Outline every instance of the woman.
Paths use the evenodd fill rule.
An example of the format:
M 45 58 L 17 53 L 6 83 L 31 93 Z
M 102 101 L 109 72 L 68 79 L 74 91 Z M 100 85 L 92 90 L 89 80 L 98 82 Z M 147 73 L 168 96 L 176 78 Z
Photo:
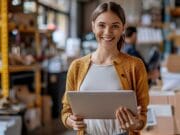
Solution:
M 96 51 L 88 55 L 76 60 L 72 62 L 67 75 L 66 90 L 62 103 L 63 103 L 62 116 L 62 120 L 65 126 L 78 130 L 78 135 L 88 134 L 95 135 L 122 135 L 126 134 L 133 135 L 138 135 L 140 130 L 144 127 L 146 123 L 146 119 L 147 107 L 149 101 L 148 90 L 147 76 L 145 68 L 143 62 L 139 59 L 120 52 L 122 46 L 124 42 L 123 32 L 125 28 L 125 15 L 123 10 L 120 5 L 114 2 L 108 2 L 100 5 L 96 8 L 92 15 L 92 29 L 96 37 L 98 43 L 98 47 Z M 138 115 L 132 114 L 129 110 L 124 107 L 120 107 L 115 110 L 116 120 L 102 120 L 97 119 L 95 120 L 84 120 L 81 117 L 73 115 L 71 108 L 67 99 L 66 92 L 71 90 L 84 91 L 92 90 L 97 90 L 122 90 L 120 89 L 129 90 L 133 90 L 136 92 L 138 104 L 141 108 Z

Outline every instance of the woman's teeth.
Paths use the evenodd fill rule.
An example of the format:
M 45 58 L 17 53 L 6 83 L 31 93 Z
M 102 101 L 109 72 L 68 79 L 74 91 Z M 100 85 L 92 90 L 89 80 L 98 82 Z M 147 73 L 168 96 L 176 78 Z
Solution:
M 104 37 L 102 38 L 106 41 L 110 41 L 114 39 L 111 37 Z

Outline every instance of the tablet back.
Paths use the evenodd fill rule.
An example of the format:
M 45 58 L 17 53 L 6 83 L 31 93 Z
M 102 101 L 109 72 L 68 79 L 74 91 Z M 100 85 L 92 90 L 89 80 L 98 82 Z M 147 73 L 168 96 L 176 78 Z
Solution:
M 89 119 L 111 119 L 115 118 L 115 112 L 118 107 L 123 106 L 129 109 L 134 113 L 137 113 L 137 104 L 135 92 L 131 90 L 120 90 L 118 91 L 104 92 L 90 91 L 86 92 L 74 91 L 70 91 L 67 93 L 68 99 L 72 109 L 73 113 L 84 118 Z

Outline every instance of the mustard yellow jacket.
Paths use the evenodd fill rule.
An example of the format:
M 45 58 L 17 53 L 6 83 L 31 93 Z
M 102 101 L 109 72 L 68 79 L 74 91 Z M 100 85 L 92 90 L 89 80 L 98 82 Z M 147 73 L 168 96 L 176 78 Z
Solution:
M 139 118 L 143 121 L 145 125 L 146 121 L 147 106 L 149 102 L 148 87 L 147 74 L 143 63 L 140 59 L 120 52 L 118 56 L 113 60 L 113 66 L 114 64 L 116 70 L 119 77 L 119 81 L 120 81 L 124 90 L 134 90 L 136 93 L 138 106 L 141 106 L 141 112 L 139 116 Z M 66 87 L 66 91 L 65 93 L 62 101 L 63 107 L 61 114 L 63 123 L 67 128 L 66 120 L 71 113 L 72 115 L 72 111 L 68 101 L 67 98 L 66 92 L 69 91 L 78 91 L 83 80 L 90 66 L 91 60 L 91 54 L 90 54 L 78 59 L 77 59 L 72 62 L 70 66 L 67 74 Z M 140 133 L 136 131 L 130 131 L 129 135 L 139 135 Z M 77 135 L 84 135 L 84 131 L 82 130 L 83 131 L 78 131 Z

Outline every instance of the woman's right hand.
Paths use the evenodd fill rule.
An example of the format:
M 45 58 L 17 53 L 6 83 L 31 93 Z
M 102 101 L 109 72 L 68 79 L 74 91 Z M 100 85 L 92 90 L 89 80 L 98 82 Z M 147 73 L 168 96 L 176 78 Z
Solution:
M 67 125 L 75 130 L 80 130 L 85 128 L 86 126 L 85 122 L 84 124 L 83 118 L 75 115 L 70 115 L 67 119 L 66 124 L 67 122 Z

